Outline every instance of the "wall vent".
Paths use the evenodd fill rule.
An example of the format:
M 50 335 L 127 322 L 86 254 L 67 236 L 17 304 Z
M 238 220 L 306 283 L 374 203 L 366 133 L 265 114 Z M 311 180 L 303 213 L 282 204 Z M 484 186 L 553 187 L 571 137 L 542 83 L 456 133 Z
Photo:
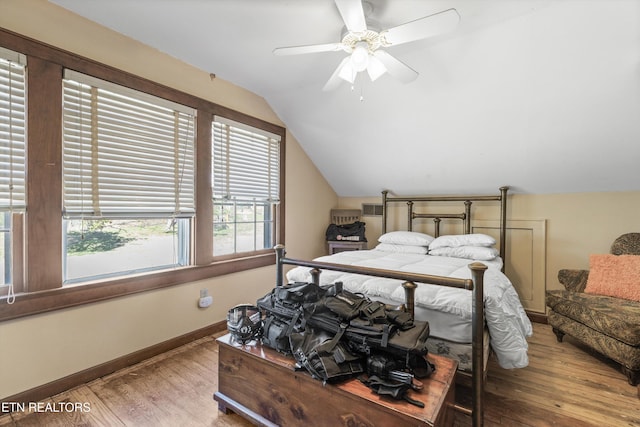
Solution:
M 383 212 L 383 205 L 381 204 L 373 204 L 363 203 L 362 206 L 362 215 L 365 216 L 382 216 Z

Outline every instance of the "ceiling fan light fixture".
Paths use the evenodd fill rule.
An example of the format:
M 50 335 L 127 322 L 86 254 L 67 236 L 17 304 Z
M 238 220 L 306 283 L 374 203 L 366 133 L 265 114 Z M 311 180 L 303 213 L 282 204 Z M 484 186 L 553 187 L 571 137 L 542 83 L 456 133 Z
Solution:
M 367 72 L 372 82 L 376 80 L 385 73 L 387 72 L 387 70 L 383 63 L 379 59 L 373 55 L 370 55 L 368 64 L 367 68 Z
M 357 72 L 354 68 L 351 60 L 347 60 L 349 61 L 345 61 L 343 65 L 340 69 L 338 75 L 340 78 L 352 84 L 354 83 Z
M 370 59 L 368 44 L 365 42 L 358 42 L 354 48 L 351 57 L 351 64 L 356 72 L 364 71 L 368 67 Z

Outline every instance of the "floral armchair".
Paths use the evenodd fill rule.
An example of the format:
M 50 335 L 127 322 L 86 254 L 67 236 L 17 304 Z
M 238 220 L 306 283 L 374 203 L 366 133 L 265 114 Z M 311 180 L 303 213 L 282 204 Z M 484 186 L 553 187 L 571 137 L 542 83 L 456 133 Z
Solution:
M 640 233 L 629 233 L 621 236 L 614 241 L 609 254 L 601 255 L 591 255 L 590 260 L 590 270 L 575 270 L 561 269 L 557 277 L 566 290 L 552 290 L 546 292 L 546 304 L 549 308 L 548 319 L 560 343 L 565 334 L 570 335 L 598 352 L 619 363 L 630 384 L 636 386 L 640 381 L 640 257 Z

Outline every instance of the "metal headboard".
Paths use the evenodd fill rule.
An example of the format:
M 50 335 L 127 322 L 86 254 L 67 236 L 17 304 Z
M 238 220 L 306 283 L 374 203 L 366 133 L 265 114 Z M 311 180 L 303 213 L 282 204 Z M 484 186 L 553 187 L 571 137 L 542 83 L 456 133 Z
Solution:
M 450 196 L 428 196 L 406 197 L 389 197 L 387 189 L 382 192 L 382 203 L 383 207 L 382 218 L 382 234 L 387 233 L 388 206 L 393 203 L 404 202 L 407 204 L 407 227 L 408 231 L 413 231 L 413 220 L 417 218 L 429 218 L 433 219 L 435 228 L 435 237 L 438 237 L 440 233 L 440 223 L 442 219 L 454 219 L 461 220 L 463 224 L 463 234 L 471 234 L 471 207 L 473 202 L 478 201 L 496 201 L 500 202 L 500 235 L 499 239 L 500 247 L 500 257 L 505 261 L 506 251 L 506 224 L 507 198 L 508 186 L 504 186 L 499 189 L 500 195 L 472 195 Z M 463 202 L 464 206 L 464 211 L 460 213 L 418 213 L 414 211 L 414 202 Z M 504 268 L 505 262 L 503 262 L 503 272 Z

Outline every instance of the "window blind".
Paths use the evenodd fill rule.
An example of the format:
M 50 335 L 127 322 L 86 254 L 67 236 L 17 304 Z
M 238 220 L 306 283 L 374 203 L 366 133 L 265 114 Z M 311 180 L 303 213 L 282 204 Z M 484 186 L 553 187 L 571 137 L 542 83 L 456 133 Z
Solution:
M 63 167 L 64 213 L 67 218 L 127 216 L 191 216 L 195 211 L 195 138 L 194 133 L 195 111 L 185 106 L 66 69 L 63 84 Z
M 279 190 L 280 164 L 280 136 L 216 115 L 212 124 L 213 146 L 212 176 L 213 194 L 214 200 L 219 201 L 228 200 L 278 203 L 280 199 Z
M 15 210 L 24 210 L 26 202 L 25 191 L 25 95 L 26 78 L 25 73 L 26 59 L 24 55 L 0 47 L 0 211 Z

